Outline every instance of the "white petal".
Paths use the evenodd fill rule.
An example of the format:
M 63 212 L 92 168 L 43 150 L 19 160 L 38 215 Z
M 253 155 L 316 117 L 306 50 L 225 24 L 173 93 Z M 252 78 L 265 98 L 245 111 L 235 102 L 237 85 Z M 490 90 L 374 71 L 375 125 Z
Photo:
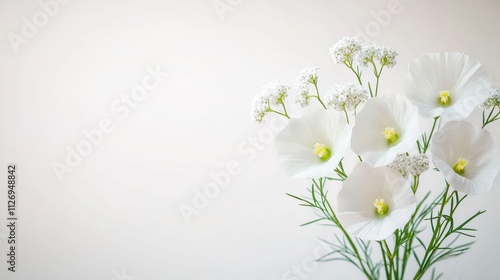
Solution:
M 357 115 L 355 128 L 353 128 L 352 145 L 353 151 L 360 155 L 363 159 L 374 167 L 386 165 L 393 161 L 399 153 L 404 153 L 411 149 L 420 134 L 417 108 L 410 103 L 404 96 L 398 95 L 390 95 L 386 96 L 369 99 L 361 112 Z M 392 146 L 387 144 L 387 140 L 384 138 L 383 133 L 386 127 L 393 127 L 399 135 L 399 140 L 397 144 Z
M 424 117 L 435 117 L 443 114 L 452 119 L 462 119 L 468 116 L 476 106 L 483 102 L 488 96 L 490 85 L 487 74 L 481 64 L 478 60 L 462 53 L 427 53 L 418 57 L 409 64 L 409 72 L 405 78 L 405 92 L 408 97 L 414 104 L 418 106 L 420 114 Z M 441 90 L 449 90 L 452 104 L 447 107 L 440 106 L 437 102 Z
M 497 175 L 500 170 L 500 159 L 497 148 L 492 139 L 488 131 L 475 126 L 467 121 L 452 121 L 445 124 L 441 129 L 436 132 L 432 141 L 431 151 L 436 165 L 443 174 L 448 183 L 456 190 L 469 194 L 474 194 L 483 193 L 490 190 Z M 459 175 L 453 170 L 453 166 L 457 163 L 459 158 L 463 158 L 469 161 L 463 174 Z
M 341 190 L 338 195 L 338 218 L 347 231 L 362 239 L 369 240 L 382 240 L 387 238 L 397 229 L 402 227 L 407 223 L 416 207 L 416 200 L 409 186 L 409 182 L 399 175 L 399 173 L 389 168 L 385 167 L 374 168 L 365 163 L 358 163 L 351 174 L 344 182 Z M 383 199 L 389 205 L 389 212 L 388 216 L 382 218 L 377 216 L 375 213 L 374 203 L 376 199 Z
M 335 112 L 318 109 L 310 109 L 300 118 L 291 119 L 285 128 L 276 138 L 276 147 L 278 155 L 278 160 L 288 174 L 295 178 L 313 178 L 324 177 L 333 171 L 344 155 L 350 144 L 351 130 L 346 121 Z M 331 150 L 332 154 L 331 158 L 325 162 L 319 159 L 314 152 L 314 145 L 317 143 L 322 144 Z

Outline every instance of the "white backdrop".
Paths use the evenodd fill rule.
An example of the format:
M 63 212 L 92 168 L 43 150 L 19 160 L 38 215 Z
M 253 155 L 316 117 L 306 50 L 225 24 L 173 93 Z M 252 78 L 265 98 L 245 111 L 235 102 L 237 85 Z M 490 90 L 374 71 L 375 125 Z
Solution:
M 354 81 L 348 70 L 334 64 L 328 50 L 340 37 L 357 35 L 381 45 L 391 46 L 399 52 L 397 67 L 383 72 L 381 93 L 401 93 L 408 63 L 421 52 L 462 51 L 481 60 L 495 85 L 500 86 L 499 21 L 500 4 L 496 0 L 468 1 L 413 1 L 409 0 L 359 1 L 265 1 L 261 0 L 113 1 L 25 1 L 3 0 L 0 4 L 0 130 L 0 166 L 5 172 L 9 163 L 18 164 L 17 245 L 16 273 L 7 271 L 7 192 L 5 186 L 0 193 L 0 278 L 40 280 L 67 279 L 139 280 L 152 279 L 362 279 L 362 275 L 346 263 L 313 263 L 312 259 L 326 252 L 317 238 L 328 238 L 333 234 L 330 227 L 297 225 L 315 218 L 309 209 L 302 208 L 284 193 L 305 194 L 309 181 L 289 179 L 276 161 L 273 139 L 284 123 L 277 121 L 258 124 L 249 119 L 250 102 L 264 84 L 278 78 L 291 84 L 302 68 L 320 65 L 320 88 L 324 93 L 336 83 Z M 497 279 L 499 274 L 500 227 L 498 223 L 500 183 L 498 179 L 490 194 L 470 197 L 463 210 L 466 215 L 482 208 L 488 211 L 473 223 L 480 229 L 475 247 L 464 256 L 439 264 L 438 271 L 446 273 L 444 279 Z M 487 126 L 500 145 L 500 122 Z M 441 179 L 434 173 L 423 179 L 425 184 Z M 300 115 L 301 109 L 291 104 L 292 115 Z M 470 119 L 477 123 L 480 115 L 476 110 Z

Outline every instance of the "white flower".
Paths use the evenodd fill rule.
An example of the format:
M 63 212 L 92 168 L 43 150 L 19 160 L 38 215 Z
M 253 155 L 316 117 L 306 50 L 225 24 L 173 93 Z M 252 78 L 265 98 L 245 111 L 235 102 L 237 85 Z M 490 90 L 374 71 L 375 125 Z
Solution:
M 309 85 L 311 84 L 316 85 L 318 77 L 317 71 L 319 70 L 319 67 L 310 67 L 301 71 L 298 77 L 296 78 L 297 82 L 297 89 L 298 93 L 297 97 L 295 101 L 297 103 L 303 107 L 307 106 L 309 103 L 309 99 L 311 96 L 309 93 Z
M 389 47 L 378 47 L 373 43 L 367 46 L 363 46 L 361 50 L 358 54 L 358 60 L 361 65 L 365 67 L 369 64 L 377 62 L 385 67 L 389 67 L 390 68 L 396 65 L 396 60 L 397 52 L 393 49 Z
M 309 99 L 310 97 L 309 92 L 309 88 L 307 87 L 300 87 L 298 88 L 297 89 L 298 93 L 296 98 L 295 101 L 298 104 L 302 107 L 307 107 L 305 106 L 309 105 Z
M 421 174 L 429 169 L 429 160 L 427 155 L 423 153 L 412 156 L 410 159 L 409 167 L 408 169 L 413 176 L 416 176 Z
M 500 156 L 489 132 L 474 125 L 467 121 L 452 121 L 447 123 L 439 130 L 435 134 L 432 140 L 431 150 L 434 162 L 452 188 L 459 191 L 469 194 L 474 194 L 487 192 L 491 188 L 496 177 L 500 169 Z
M 255 121 L 260 122 L 262 122 L 265 115 L 269 110 L 269 98 L 261 93 L 253 97 L 252 103 L 252 107 L 251 114 Z
M 369 45 L 367 45 L 362 47 L 361 51 L 358 54 L 358 60 L 361 65 L 365 67 L 374 62 L 374 59 L 377 53 L 378 47 L 373 43 Z
M 310 68 L 306 68 L 300 72 L 299 76 L 296 79 L 299 87 L 304 86 L 302 85 L 314 84 L 316 83 L 318 78 L 318 74 L 317 73 L 320 68 L 318 67 L 308 67 Z
M 419 56 L 409 64 L 409 72 L 405 79 L 405 90 L 406 94 L 411 101 L 418 106 L 420 114 L 424 117 L 435 117 L 443 115 L 453 119 L 462 119 L 468 116 L 476 106 L 484 102 L 489 95 L 490 83 L 487 75 L 480 62 L 476 59 L 462 53 L 428 53 Z
M 408 175 L 411 174 L 414 176 L 420 175 L 421 174 L 429 169 L 429 160 L 426 154 L 421 153 L 416 155 L 410 156 L 403 154 L 398 154 L 395 160 L 386 167 L 388 167 L 399 172 L 403 177 L 408 178 Z
M 402 177 L 395 171 L 386 167 L 382 167 L 374 168 L 365 163 L 359 162 L 355 167 L 352 173 L 343 183 L 342 188 L 338 195 L 338 219 L 347 231 L 361 239 L 368 240 L 382 240 L 387 238 L 392 235 L 395 230 L 402 227 L 408 222 L 416 207 L 416 199 L 409 185 L 409 181 Z
M 395 66 L 396 64 L 396 60 L 397 52 L 393 49 L 389 47 L 379 47 L 377 50 L 375 57 L 377 58 L 380 64 L 385 66 L 386 67 L 390 68 Z
M 344 63 L 347 61 L 351 63 L 356 53 L 360 51 L 362 47 L 360 38 L 354 37 L 344 37 L 330 49 L 330 53 L 335 63 L 340 64 Z
M 307 110 L 300 118 L 292 118 L 284 129 L 276 138 L 276 147 L 279 161 L 287 173 L 294 178 L 300 178 L 304 179 L 324 177 L 334 170 L 344 155 L 350 144 L 351 129 L 344 118 L 332 110 L 314 109 Z
M 261 93 L 265 96 L 268 96 L 271 103 L 275 105 L 278 105 L 282 103 L 284 99 L 288 96 L 288 91 L 290 88 L 290 86 L 286 84 L 281 82 L 282 81 L 278 80 L 269 83 L 263 87 L 263 92 Z
M 401 176 L 405 177 L 403 178 L 408 178 L 408 173 L 410 165 L 410 157 L 405 154 L 398 154 L 394 161 L 388 165 L 386 166 L 394 170 L 399 172 Z
M 329 91 L 325 97 L 325 99 L 327 106 L 339 111 L 348 110 L 353 110 L 361 103 L 365 101 L 368 97 L 367 92 L 362 86 L 356 85 L 352 83 L 348 83 L 344 84 L 340 84 L 334 86 L 333 90 Z
M 480 106 L 485 109 L 489 109 L 492 107 L 496 106 L 500 106 L 500 89 L 495 88 L 491 88 L 490 91 L 490 95 L 486 101 Z
M 258 122 L 262 122 L 264 117 L 267 112 L 270 112 L 272 104 L 276 105 L 283 104 L 284 100 L 288 95 L 288 91 L 290 87 L 278 80 L 277 81 L 271 82 L 264 86 L 261 92 L 254 97 L 252 101 L 252 105 L 251 116 Z
M 420 134 L 418 110 L 404 96 L 398 95 L 389 95 L 370 99 L 366 103 L 364 109 L 356 116 L 356 124 L 353 129 L 352 142 L 352 150 L 362 157 L 364 161 L 375 167 L 389 164 L 395 159 L 397 155 L 411 150 Z

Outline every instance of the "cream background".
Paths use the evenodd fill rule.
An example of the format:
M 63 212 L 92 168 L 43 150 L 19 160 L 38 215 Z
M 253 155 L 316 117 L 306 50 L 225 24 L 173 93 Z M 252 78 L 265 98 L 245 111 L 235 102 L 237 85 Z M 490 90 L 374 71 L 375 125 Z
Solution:
M 322 251 L 317 238 L 331 235 L 331 228 L 318 226 L 297 227 L 315 216 L 309 212 L 283 193 L 304 194 L 309 182 L 289 179 L 278 166 L 268 124 L 260 125 L 249 119 L 250 101 L 265 83 L 278 78 L 292 84 L 302 68 L 320 65 L 320 88 L 324 93 L 335 83 L 354 81 L 348 70 L 333 64 L 328 49 L 343 36 L 351 36 L 374 21 L 373 12 L 387 9 L 388 1 L 220 1 L 234 4 L 233 9 L 219 16 L 214 8 L 214 1 L 84 1 L 74 0 L 61 6 L 57 14 L 16 52 L 9 42 L 8 32 L 20 33 L 24 17 L 30 18 L 41 9 L 37 1 L 2 0 L 0 4 L 0 166 L 4 171 L 8 163 L 18 163 L 18 273 L 7 272 L 5 261 L 0 264 L 0 279 L 133 279 L 118 276 L 124 271 L 135 279 L 361 279 L 361 274 L 348 264 L 338 262 L 315 265 L 309 262 L 315 251 Z M 400 93 L 408 62 L 421 53 L 437 51 L 462 51 L 481 59 L 496 86 L 500 86 L 499 21 L 500 4 L 496 1 L 422 1 L 400 0 L 400 10 L 372 39 L 379 44 L 394 47 L 399 53 L 397 67 L 384 72 L 381 92 Z M 489 194 L 469 198 L 464 212 L 486 209 L 487 213 L 476 221 L 478 241 L 468 254 L 440 264 L 437 271 L 445 272 L 443 279 L 496 279 L 500 273 L 498 252 L 500 248 L 498 218 L 499 178 Z M 79 165 L 59 181 L 51 168 L 54 160 L 63 164 L 67 146 L 72 148 L 85 139 L 81 131 L 95 129 L 103 118 L 110 118 L 116 127 Z M 181 204 L 190 205 L 195 193 L 213 180 L 209 174 L 220 172 L 232 160 L 242 165 L 241 172 L 187 224 L 178 209 Z M 112 102 L 141 83 L 147 68 L 157 66 L 170 75 L 123 121 L 109 109 Z M 4 260 L 7 249 L 5 226 L 0 226 L 0 260 Z M 0 195 L 0 225 L 6 222 L 6 189 Z M 254 157 L 241 151 L 261 135 Z M 500 122 L 488 127 L 500 145 Z M 294 265 L 300 267 L 305 273 L 292 278 Z M 423 181 L 430 183 L 441 178 L 432 173 Z M 291 106 L 292 115 L 300 115 L 300 108 Z M 476 110 L 471 119 L 477 123 L 479 114 Z

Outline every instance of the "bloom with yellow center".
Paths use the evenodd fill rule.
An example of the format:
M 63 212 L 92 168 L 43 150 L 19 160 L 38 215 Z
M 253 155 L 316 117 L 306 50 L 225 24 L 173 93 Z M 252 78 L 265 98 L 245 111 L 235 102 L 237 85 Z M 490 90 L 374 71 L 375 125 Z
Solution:
M 492 186 L 495 179 L 500 170 L 500 156 L 491 136 L 487 130 L 478 127 L 467 121 L 450 121 L 435 133 L 432 139 L 431 146 L 431 150 L 435 164 L 451 187 L 459 191 L 469 194 L 483 193 L 489 190 Z
M 478 60 L 463 53 L 430 53 L 422 54 L 410 63 L 409 70 L 404 82 L 405 95 L 418 107 L 420 115 L 426 118 L 432 118 L 444 115 L 449 118 L 454 119 L 463 119 L 467 117 L 477 105 L 481 104 L 489 97 L 490 84 L 487 73 Z
M 405 153 L 411 150 L 420 135 L 420 129 L 418 112 L 416 107 L 406 97 L 396 94 L 394 95 L 389 95 L 368 99 L 363 109 L 356 115 L 356 124 L 353 129 L 352 142 L 352 150 L 363 158 L 364 161 L 375 167 L 391 164 L 398 154 Z
M 392 235 L 395 230 L 402 227 L 407 223 L 414 211 L 416 206 L 416 199 L 409 186 L 410 182 L 404 178 L 396 171 L 387 167 L 382 167 L 374 168 L 363 162 L 359 162 L 355 167 L 353 171 L 350 175 L 343 183 L 342 188 L 338 195 L 338 216 L 339 220 L 345 229 L 350 233 L 364 240 L 382 240 L 387 238 Z
M 333 172 L 349 147 L 350 145 L 351 129 L 344 118 L 334 110 L 325 110 L 317 108 L 310 108 L 299 118 L 292 118 L 284 129 L 276 138 L 276 147 L 278 155 L 278 160 L 287 173 L 294 178 L 300 178 L 304 179 L 324 177 Z

